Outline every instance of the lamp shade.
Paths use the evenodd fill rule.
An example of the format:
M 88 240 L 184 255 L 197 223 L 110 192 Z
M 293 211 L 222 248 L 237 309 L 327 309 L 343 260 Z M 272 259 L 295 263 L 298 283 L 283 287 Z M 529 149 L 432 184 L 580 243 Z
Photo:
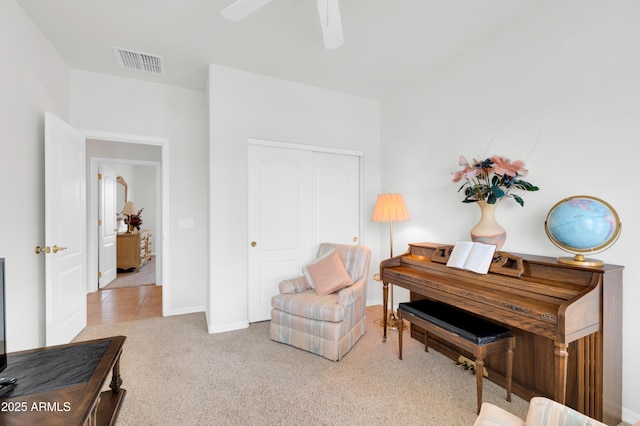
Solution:
M 372 221 L 377 222 L 394 222 L 411 220 L 402 194 L 387 193 L 378 195 L 377 201 L 373 212 Z
M 121 212 L 121 214 L 130 215 L 135 215 L 136 213 L 134 202 L 126 201 Z

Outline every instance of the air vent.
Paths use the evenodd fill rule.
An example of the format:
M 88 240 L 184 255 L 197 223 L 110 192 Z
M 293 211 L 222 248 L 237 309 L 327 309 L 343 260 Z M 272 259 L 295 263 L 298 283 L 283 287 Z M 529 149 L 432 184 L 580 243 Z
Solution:
M 118 63 L 122 68 L 157 74 L 162 74 L 164 73 L 162 57 L 139 52 L 120 48 L 114 46 L 113 49 L 115 55 Z

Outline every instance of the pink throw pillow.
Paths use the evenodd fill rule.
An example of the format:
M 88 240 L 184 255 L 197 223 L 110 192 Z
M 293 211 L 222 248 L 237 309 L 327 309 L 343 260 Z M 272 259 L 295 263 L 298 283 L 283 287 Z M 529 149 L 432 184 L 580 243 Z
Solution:
M 319 295 L 327 295 L 336 291 L 342 288 L 354 284 L 351 278 L 346 270 L 338 252 L 333 250 L 305 267 L 304 272 L 309 282 Z

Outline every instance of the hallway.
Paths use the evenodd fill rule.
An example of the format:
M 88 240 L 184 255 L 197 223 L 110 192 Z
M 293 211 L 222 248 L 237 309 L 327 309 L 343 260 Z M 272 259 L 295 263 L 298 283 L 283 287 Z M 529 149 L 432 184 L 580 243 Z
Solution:
M 87 326 L 107 324 L 157 317 L 162 316 L 162 287 L 154 285 L 141 285 L 143 286 L 108 289 L 101 290 L 87 295 Z

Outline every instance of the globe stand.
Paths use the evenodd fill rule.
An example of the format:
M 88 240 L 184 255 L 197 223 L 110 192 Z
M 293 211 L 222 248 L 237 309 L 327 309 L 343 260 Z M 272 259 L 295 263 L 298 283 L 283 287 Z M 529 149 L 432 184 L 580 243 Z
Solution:
M 566 264 L 581 266 L 594 267 L 603 266 L 605 262 L 595 259 L 589 259 L 585 258 L 582 254 L 577 254 L 573 257 L 558 257 L 557 260 L 559 263 Z
M 582 253 L 595 254 L 608 248 L 616 242 L 620 234 L 622 226 L 617 213 L 613 207 L 603 200 L 590 196 L 573 196 L 564 199 L 555 204 L 548 213 L 544 228 L 551 242 L 561 249 L 574 255 L 574 257 L 557 257 L 558 263 L 587 267 L 600 267 L 604 265 L 603 261 L 592 259 L 586 259 Z

